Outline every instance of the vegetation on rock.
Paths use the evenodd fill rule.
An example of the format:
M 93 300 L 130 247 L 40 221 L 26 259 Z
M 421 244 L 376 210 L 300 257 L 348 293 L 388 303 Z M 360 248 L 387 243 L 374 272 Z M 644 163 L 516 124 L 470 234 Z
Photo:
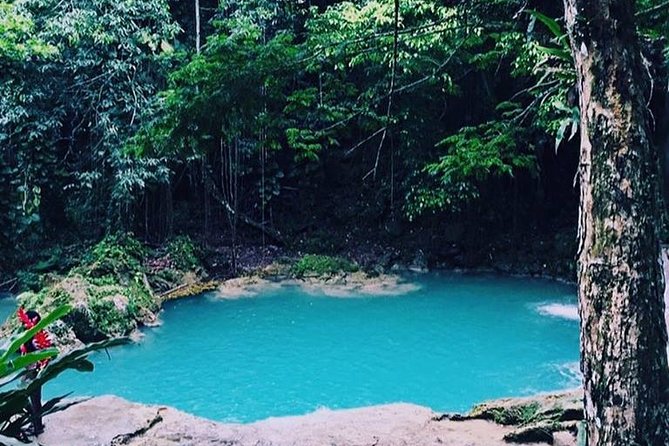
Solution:
M 302 257 L 292 266 L 291 271 L 294 276 L 299 278 L 311 275 L 316 276 L 324 276 L 333 275 L 339 273 L 345 273 L 354 272 L 359 269 L 357 265 L 346 259 L 338 257 L 334 257 L 323 255 L 306 254 Z
M 130 234 L 117 234 L 108 236 L 88 249 L 79 264 L 63 275 L 50 275 L 48 284 L 38 291 L 26 291 L 18 296 L 19 305 L 43 312 L 49 312 L 61 305 L 70 305 L 74 308 L 63 320 L 75 336 L 64 333 L 58 338 L 65 342 L 70 342 L 75 338 L 84 343 L 125 336 L 139 326 L 155 321 L 155 315 L 161 306 L 161 300 L 152 284 L 158 284 L 164 288 L 174 288 L 190 280 L 194 286 L 201 280 L 192 272 L 202 269 L 194 243 L 185 237 L 177 238 L 164 249 L 153 251 L 146 247 Z M 10 318 L 9 325 L 13 326 L 17 323 Z

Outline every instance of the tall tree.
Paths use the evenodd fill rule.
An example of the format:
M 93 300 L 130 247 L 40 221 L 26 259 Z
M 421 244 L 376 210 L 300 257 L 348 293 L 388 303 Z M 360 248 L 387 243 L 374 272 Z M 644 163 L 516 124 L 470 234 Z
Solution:
M 658 157 L 651 138 L 651 120 L 647 104 L 651 82 L 634 23 L 634 0 L 565 0 L 565 17 L 577 72 L 581 117 L 579 251 L 578 281 L 581 322 L 581 366 L 584 377 L 588 445 L 669 445 L 669 371 L 666 352 L 667 335 L 663 314 L 663 276 L 659 262 L 658 217 L 661 207 L 658 201 Z

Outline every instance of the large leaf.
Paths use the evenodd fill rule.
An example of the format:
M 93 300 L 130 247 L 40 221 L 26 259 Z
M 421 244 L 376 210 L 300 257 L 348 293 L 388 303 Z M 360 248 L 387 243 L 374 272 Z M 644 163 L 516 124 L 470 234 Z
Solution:
M 58 354 L 58 348 L 49 348 L 43 350 L 32 352 L 4 362 L 0 362 L 0 376 L 6 376 L 8 373 L 25 368 L 43 360 L 52 358 Z
M 47 382 L 55 378 L 61 373 L 69 369 L 81 371 L 89 371 L 93 370 L 93 364 L 87 359 L 87 355 L 94 351 L 128 343 L 129 338 L 122 338 L 98 342 L 70 352 L 52 361 L 32 379 L 21 382 L 16 388 L 0 393 L 0 431 L 6 435 L 19 435 L 17 430 L 29 422 L 26 410 L 30 395 L 36 390 Z M 59 411 L 61 398 L 47 402 L 48 410 Z M 27 375 L 26 369 L 12 376 L 12 382 Z
M 561 27 L 557 21 L 553 18 L 549 17 L 542 13 L 535 10 L 529 10 L 528 13 L 544 24 L 557 39 L 563 39 L 565 35 Z
M 62 305 L 51 312 L 42 319 L 32 328 L 10 339 L 9 344 L 3 349 L 5 350 L 3 354 L 0 358 L 0 363 L 8 361 L 9 356 L 17 352 L 22 345 L 31 339 L 41 330 L 45 328 L 49 325 L 67 314 L 71 311 L 72 307 L 68 305 Z

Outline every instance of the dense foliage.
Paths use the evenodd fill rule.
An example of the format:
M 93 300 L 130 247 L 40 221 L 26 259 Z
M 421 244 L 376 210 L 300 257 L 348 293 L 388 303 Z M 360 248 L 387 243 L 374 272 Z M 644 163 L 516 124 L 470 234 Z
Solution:
M 481 249 L 500 240 L 525 240 L 573 228 L 577 197 L 572 182 L 577 160 L 578 114 L 574 71 L 562 21 L 562 2 L 502 0 L 452 2 L 431 0 L 374 0 L 328 1 L 228 0 L 202 2 L 107 0 L 3 0 L 0 4 L 0 232 L 1 267 L 8 271 L 34 259 L 21 256 L 50 244 L 100 239 L 104 234 L 129 229 L 149 241 L 160 242 L 179 232 L 226 244 L 270 242 L 335 253 L 362 239 L 425 249 L 442 261 L 448 252 Z M 637 1 L 640 28 L 649 41 L 648 64 L 660 87 L 667 58 L 666 43 L 658 40 L 669 31 L 669 14 L 664 1 Z M 201 8 L 199 24 L 194 17 L 195 4 Z M 660 99 L 652 105 L 661 116 Z M 650 49 L 664 46 L 664 56 Z M 653 95 L 667 94 L 661 87 Z

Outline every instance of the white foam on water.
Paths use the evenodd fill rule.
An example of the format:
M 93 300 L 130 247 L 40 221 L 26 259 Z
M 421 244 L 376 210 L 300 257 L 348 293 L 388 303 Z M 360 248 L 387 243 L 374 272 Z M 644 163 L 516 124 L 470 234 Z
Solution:
M 552 303 L 550 304 L 544 304 L 537 307 L 538 312 L 543 315 L 563 318 L 565 319 L 579 321 L 578 306 L 574 304 L 564 304 Z
M 556 365 L 558 371 L 562 377 L 566 379 L 568 388 L 576 387 L 580 387 L 582 384 L 582 374 L 580 370 L 580 366 L 579 362 L 571 362 L 567 363 Z

